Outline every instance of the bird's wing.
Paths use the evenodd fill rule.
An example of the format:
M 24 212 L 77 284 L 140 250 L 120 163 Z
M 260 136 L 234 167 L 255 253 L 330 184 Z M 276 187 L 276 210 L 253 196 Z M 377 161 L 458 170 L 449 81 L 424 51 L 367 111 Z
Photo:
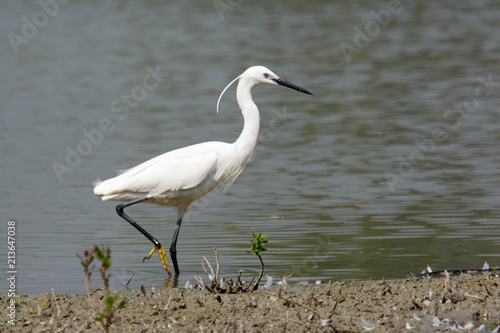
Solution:
M 205 181 L 209 180 L 214 176 L 217 163 L 218 155 L 212 152 L 192 155 L 178 155 L 167 153 L 154 158 L 124 172 L 116 177 L 103 182 L 98 185 L 95 190 L 105 195 L 109 195 L 127 192 L 133 193 L 156 194 L 191 189 L 196 187 Z

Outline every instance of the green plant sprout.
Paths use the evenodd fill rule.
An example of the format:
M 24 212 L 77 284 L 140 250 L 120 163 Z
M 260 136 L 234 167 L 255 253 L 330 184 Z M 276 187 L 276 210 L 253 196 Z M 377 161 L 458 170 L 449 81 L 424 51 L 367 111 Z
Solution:
M 110 249 L 109 247 L 100 249 L 99 247 L 95 246 L 94 247 L 95 258 L 101 262 L 101 267 L 99 270 L 101 274 L 101 279 L 103 280 L 104 286 L 104 290 L 105 294 L 109 294 L 109 279 L 111 276 L 111 274 L 107 275 L 106 274 L 107 271 L 111 265 Z
M 232 279 L 230 279 L 222 283 L 222 280 L 219 276 L 220 265 L 217 250 L 215 247 L 214 250 L 216 261 L 216 272 L 212 267 L 209 261 L 204 256 L 203 258 L 211 272 L 209 272 L 202 261 L 202 265 L 209 278 L 212 281 L 210 285 L 205 284 L 200 276 L 195 276 L 196 280 L 209 292 L 214 294 L 223 293 L 230 293 L 228 294 L 239 293 L 252 292 L 256 290 L 264 272 L 264 264 L 260 253 L 267 250 L 267 239 L 268 235 L 265 235 L 253 233 L 254 239 L 251 240 L 251 250 L 247 251 L 247 253 L 253 253 L 258 256 L 261 266 L 260 274 L 255 283 L 253 283 L 255 277 L 249 283 L 241 280 L 242 270 L 240 270 L 235 283 Z
M 92 251 L 85 251 L 83 256 L 77 255 L 79 257 L 85 276 L 88 293 L 90 294 L 89 290 L 91 289 L 90 284 L 90 279 L 92 272 L 94 266 L 90 266 L 94 259 L 95 258 L 102 263 L 99 270 L 101 274 L 101 278 L 104 285 L 104 295 L 103 299 L 104 307 L 104 311 L 98 316 L 93 319 L 100 323 L 106 333 L 108 332 L 111 325 L 114 314 L 117 310 L 122 309 L 125 305 L 125 301 L 123 300 L 116 305 L 120 294 L 110 295 L 109 286 L 109 280 L 112 275 L 107 273 L 107 271 L 111 265 L 111 252 L 109 246 L 100 248 L 95 245 Z
M 267 249 L 267 245 L 266 245 L 268 241 L 267 239 L 268 235 L 262 235 L 260 232 L 259 234 L 253 233 L 254 238 L 251 242 L 251 251 L 252 251 L 258 256 L 261 266 L 261 270 L 259 276 L 256 281 L 250 289 L 250 293 L 256 290 L 257 289 L 264 272 L 264 264 L 260 253 L 266 251 Z
M 105 306 L 104 312 L 99 316 L 94 319 L 99 322 L 100 322 L 102 326 L 106 333 L 109 332 L 109 328 L 111 325 L 112 319 L 116 311 L 123 308 L 125 306 L 125 302 L 123 299 L 116 307 L 115 304 L 118 299 L 119 295 L 117 294 L 113 296 L 109 294 L 109 279 L 111 276 L 111 274 L 107 274 L 107 271 L 111 265 L 111 258 L 110 254 L 111 252 L 109 246 L 101 249 L 96 246 L 94 248 L 95 258 L 101 262 L 101 268 L 99 269 L 101 273 L 101 278 L 104 284 L 104 295 L 103 302 Z
M 262 235 L 260 232 L 259 234 L 253 233 L 254 240 L 251 240 L 251 250 L 255 252 L 256 254 L 260 254 L 261 250 L 263 252 L 267 250 L 267 246 L 266 245 L 268 241 L 268 240 L 264 239 L 268 237 L 268 235 Z
M 92 290 L 91 281 L 91 276 L 94 266 L 90 267 L 94 259 L 94 250 L 90 250 L 92 251 L 84 251 L 83 257 L 77 254 L 77 256 L 80 260 L 84 273 L 85 277 L 85 281 L 87 292 L 89 292 Z
M 99 316 L 94 319 L 99 322 L 100 322 L 102 326 L 106 333 L 109 332 L 109 327 L 111 326 L 111 322 L 115 312 L 120 309 L 121 309 L 125 306 L 125 302 L 123 299 L 116 307 L 115 304 L 118 299 L 119 293 L 113 296 L 108 294 L 103 298 L 103 302 L 105 306 L 104 312 Z

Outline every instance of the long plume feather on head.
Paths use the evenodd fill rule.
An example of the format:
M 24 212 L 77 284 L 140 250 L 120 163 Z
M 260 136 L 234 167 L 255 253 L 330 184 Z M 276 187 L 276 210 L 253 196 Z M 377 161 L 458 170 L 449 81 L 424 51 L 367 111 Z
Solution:
M 217 113 L 219 113 L 219 107 L 220 101 L 222 97 L 226 91 L 233 83 L 239 79 L 242 75 L 240 75 L 237 77 L 228 84 L 222 92 L 218 99 L 217 104 Z

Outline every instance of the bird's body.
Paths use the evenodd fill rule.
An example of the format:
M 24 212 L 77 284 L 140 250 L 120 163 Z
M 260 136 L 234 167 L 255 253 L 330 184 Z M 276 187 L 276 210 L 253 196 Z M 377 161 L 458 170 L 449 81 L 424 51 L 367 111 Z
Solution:
M 248 157 L 238 155 L 234 144 L 219 142 L 206 142 L 171 151 L 151 159 L 123 172 L 119 175 L 98 184 L 94 190 L 95 194 L 103 200 L 130 201 L 147 197 L 149 202 L 157 204 L 176 207 L 180 209 L 187 209 L 190 203 L 201 197 L 213 189 L 230 181 L 236 177 L 248 161 Z M 229 158 L 232 156 L 238 156 L 237 158 Z
M 117 210 L 118 214 L 130 223 L 155 244 L 155 248 L 148 254 L 147 259 L 158 249 L 165 269 L 170 273 L 164 252 L 159 242 L 122 211 L 125 207 L 143 201 L 163 205 L 176 207 L 178 211 L 177 227 L 170 249 L 176 273 L 179 273 L 176 256 L 176 244 L 182 218 L 191 203 L 203 196 L 212 190 L 225 184 L 229 184 L 238 176 L 249 160 L 253 153 L 258 139 L 260 118 L 258 109 L 252 99 L 251 88 L 255 85 L 261 83 L 279 84 L 305 93 L 312 94 L 306 90 L 281 79 L 265 67 L 255 66 L 250 68 L 230 83 L 222 93 L 218 100 L 233 82 L 239 80 L 237 91 L 237 100 L 242 112 L 244 120 L 244 125 L 241 135 L 234 143 L 214 142 L 207 142 L 193 145 L 168 152 L 151 159 L 121 173 L 115 177 L 104 181 L 95 182 L 94 194 L 102 200 L 129 201 L 129 203 L 118 205 Z

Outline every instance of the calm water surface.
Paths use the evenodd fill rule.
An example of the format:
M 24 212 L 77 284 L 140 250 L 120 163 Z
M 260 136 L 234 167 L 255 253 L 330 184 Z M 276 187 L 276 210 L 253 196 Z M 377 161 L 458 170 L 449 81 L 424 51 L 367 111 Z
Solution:
M 75 255 L 95 245 L 109 244 L 112 250 L 112 288 L 121 289 L 133 273 L 130 288 L 162 286 L 166 278 L 157 255 L 144 264 L 142 259 L 152 245 L 114 212 L 115 203 L 102 203 L 92 196 L 92 180 L 112 177 L 115 169 L 126 169 L 163 152 L 207 140 L 234 141 L 242 129 L 242 118 L 235 101 L 234 87 L 224 97 L 220 115 L 215 112 L 217 97 L 227 83 L 251 65 L 264 65 L 283 77 L 314 92 L 312 97 L 275 86 L 258 86 L 252 92 L 261 112 L 261 132 L 257 152 L 235 183 L 222 194 L 216 192 L 193 204 L 179 235 L 180 286 L 202 272 L 201 257 L 213 258 L 212 247 L 218 248 L 225 276 L 234 277 L 240 268 L 252 276 L 259 268 L 256 257 L 246 253 L 252 232 L 269 234 L 269 249 L 264 255 L 266 273 L 277 279 L 284 272 L 293 272 L 293 281 L 402 278 L 409 272 L 420 272 L 428 264 L 434 269 L 482 267 L 484 260 L 493 266 L 500 266 L 500 108 L 500 4 L 484 2 L 438 3 L 430 1 L 403 1 L 395 7 L 384 1 L 348 2 L 243 2 L 219 13 L 210 2 L 176 3 L 71 2 L 47 13 L 35 2 L 1 2 L 0 7 L 1 42 L 0 167 L 1 244 L 0 271 L 7 272 L 6 242 L 7 220 L 16 219 L 17 289 L 21 292 L 82 292 L 85 288 L 79 262 Z M 129 208 L 129 214 L 167 246 L 175 228 L 176 209 L 144 204 Z M 150 73 L 156 70 L 160 73 L 156 80 Z M 2 294 L 8 289 L 3 278 Z

